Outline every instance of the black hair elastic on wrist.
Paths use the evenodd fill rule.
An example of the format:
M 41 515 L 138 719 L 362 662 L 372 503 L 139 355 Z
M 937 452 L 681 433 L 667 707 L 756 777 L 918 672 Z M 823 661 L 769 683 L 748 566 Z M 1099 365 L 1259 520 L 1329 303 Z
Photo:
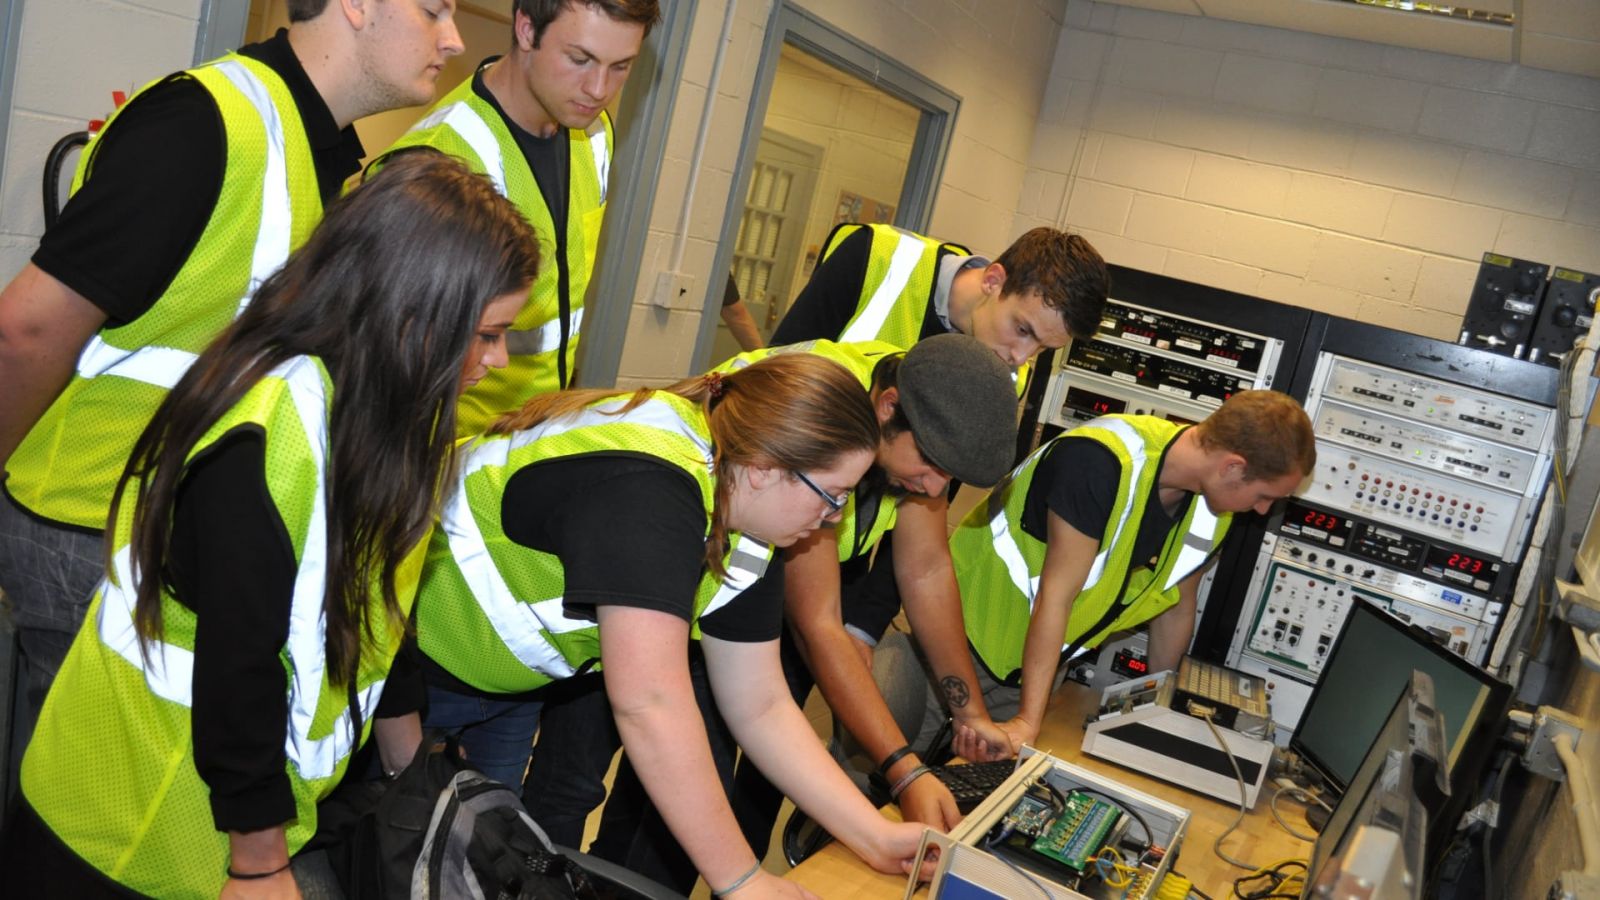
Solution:
M 909 744 L 892 752 L 878 765 L 878 773 L 888 780 L 888 771 L 895 764 L 913 752 L 912 748 Z
M 234 871 L 230 866 L 226 869 L 226 873 L 229 878 L 239 880 L 261 880 L 275 876 L 291 868 L 292 864 L 292 859 L 278 868 L 268 871 L 256 873 L 242 873 Z

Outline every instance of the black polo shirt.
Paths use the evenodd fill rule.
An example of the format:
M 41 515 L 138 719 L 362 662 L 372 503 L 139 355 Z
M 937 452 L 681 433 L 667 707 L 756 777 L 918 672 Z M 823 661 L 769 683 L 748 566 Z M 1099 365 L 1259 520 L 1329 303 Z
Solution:
M 129 101 L 132 105 L 92 147 L 95 154 L 93 176 L 68 200 L 56 224 L 44 236 L 32 260 L 35 265 L 104 310 L 113 325 L 127 324 L 146 312 L 166 290 L 195 247 L 219 197 L 226 160 L 226 140 L 219 109 L 207 90 L 192 78 L 171 76 Z M 290 47 L 287 30 L 280 30 L 272 39 L 240 48 L 239 53 L 266 64 L 284 80 L 305 128 L 324 204 L 337 197 L 346 179 L 359 170 L 364 151 L 353 127 L 340 128 Z

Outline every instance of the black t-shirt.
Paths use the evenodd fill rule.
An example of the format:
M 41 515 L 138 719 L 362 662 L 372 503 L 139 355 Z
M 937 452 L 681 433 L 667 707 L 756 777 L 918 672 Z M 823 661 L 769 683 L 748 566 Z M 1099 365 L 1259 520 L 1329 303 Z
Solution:
M 173 76 L 139 95 L 106 133 L 93 143 L 93 175 L 66 203 L 56 224 L 43 237 L 31 262 L 102 309 L 114 325 L 137 319 L 160 298 L 193 250 L 219 198 L 226 161 L 226 141 L 218 108 L 206 89 L 191 78 Z M 340 129 L 290 47 L 285 29 L 271 39 L 241 48 L 239 53 L 266 64 L 284 79 L 305 128 L 324 204 L 337 197 L 346 179 L 357 171 L 364 151 L 353 128 Z
M 269 495 L 265 477 L 265 446 L 259 428 L 240 428 L 192 460 L 177 493 L 174 513 L 170 573 L 175 600 L 196 612 L 192 721 L 196 769 L 209 788 L 214 822 L 219 830 L 253 830 L 293 820 L 296 810 L 285 767 L 285 724 L 288 720 L 288 701 L 280 652 L 286 642 L 297 569 L 289 535 Z M 374 716 L 395 716 L 419 709 L 425 692 L 415 661 L 405 654 L 397 656 Z
M 1115 503 L 1122 468 L 1114 453 L 1095 439 L 1077 437 L 1061 437 L 1038 464 L 1026 498 L 1021 521 L 1022 530 L 1036 540 L 1048 543 L 1047 511 L 1055 513 L 1080 532 L 1098 541 L 1102 540 Z M 1141 566 L 1159 555 L 1173 527 L 1181 521 L 1194 495 L 1187 495 L 1174 514 L 1169 514 L 1160 501 L 1160 490 L 1152 490 L 1135 539 L 1133 558 Z
M 683 471 L 644 455 L 605 454 L 556 460 L 523 468 L 509 479 L 502 496 L 502 525 L 508 538 L 522 546 L 556 555 L 562 562 L 565 612 L 575 618 L 592 619 L 598 604 L 659 610 L 691 622 L 695 595 L 703 573 L 704 534 L 707 517 L 698 488 Z M 727 605 L 698 619 L 703 634 L 727 641 L 758 642 L 777 639 L 782 626 L 782 569 L 774 560 L 763 577 Z M 436 663 L 424 659 L 427 676 L 453 692 L 492 696 L 455 678 Z
M 510 118 L 483 81 L 483 72 L 499 57 L 490 57 L 481 64 L 474 74 L 472 84 L 473 92 L 492 107 L 500 117 L 524 156 L 551 217 L 554 234 L 547 236 L 554 247 L 554 264 L 557 268 L 558 309 L 560 326 L 560 343 L 556 357 L 558 384 L 564 388 L 570 385 L 567 348 L 571 339 L 571 294 L 567 235 L 570 189 L 570 138 L 568 129 L 558 126 L 550 137 L 539 137 L 524 129 Z M 549 258 L 542 260 L 541 265 L 551 265 Z
M 499 57 L 490 57 L 481 64 L 473 76 L 472 91 L 498 113 L 527 161 L 552 219 L 556 234 L 551 237 L 554 243 L 564 248 L 567 225 L 569 198 L 570 138 L 568 129 L 558 126 L 550 137 L 539 137 L 524 129 L 511 119 L 483 81 L 483 74 L 487 66 L 496 61 Z
M 817 264 L 812 275 L 774 331 L 770 344 L 777 346 L 818 339 L 837 340 L 860 305 L 862 288 L 865 283 L 873 235 L 872 229 L 863 227 L 844 239 L 831 254 Z M 929 301 L 919 339 L 945 333 L 945 328 L 933 304 Z

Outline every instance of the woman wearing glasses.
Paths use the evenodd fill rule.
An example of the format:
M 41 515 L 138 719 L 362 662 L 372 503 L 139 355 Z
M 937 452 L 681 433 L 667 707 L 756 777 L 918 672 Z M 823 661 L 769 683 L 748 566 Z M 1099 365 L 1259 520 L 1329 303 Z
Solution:
M 519 784 L 537 721 L 542 687 L 599 668 L 625 746 L 631 749 L 642 781 L 711 888 L 752 897 L 798 890 L 760 872 L 722 793 L 689 679 L 688 642 L 699 637 L 718 701 L 746 752 L 826 827 L 877 869 L 894 871 L 915 852 L 920 830 L 884 821 L 830 761 L 784 686 L 777 655 L 782 588 L 763 576 L 773 547 L 789 546 L 819 528 L 870 465 L 878 439 L 877 421 L 859 381 L 834 362 L 798 354 L 630 395 L 591 391 L 541 395 L 463 450 L 462 481 L 441 514 L 419 591 L 417 637 L 430 683 L 428 725 L 459 732 L 470 760 L 493 778 Z

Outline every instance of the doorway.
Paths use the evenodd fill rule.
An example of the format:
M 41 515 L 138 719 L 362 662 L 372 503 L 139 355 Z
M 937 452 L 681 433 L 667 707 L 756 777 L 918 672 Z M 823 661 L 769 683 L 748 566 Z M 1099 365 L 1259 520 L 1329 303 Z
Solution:
M 888 223 L 916 231 L 926 227 L 960 101 L 955 95 L 785 0 L 776 6 L 759 65 L 751 111 L 714 272 L 729 271 L 765 342 L 815 267 L 827 234 L 840 222 Z M 723 294 L 723 283 L 714 278 L 695 358 L 699 369 L 721 361 L 740 349 L 717 313 Z

